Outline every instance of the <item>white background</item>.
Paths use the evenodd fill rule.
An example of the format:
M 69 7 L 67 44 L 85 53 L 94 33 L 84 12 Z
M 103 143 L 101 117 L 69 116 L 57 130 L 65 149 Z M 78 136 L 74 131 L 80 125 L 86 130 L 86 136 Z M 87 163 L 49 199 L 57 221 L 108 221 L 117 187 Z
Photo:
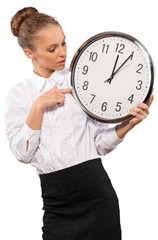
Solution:
M 8 89 L 17 82 L 22 81 L 32 69 L 31 63 L 24 55 L 15 38 L 11 33 L 10 28 L 10 19 L 15 12 L 24 7 L 29 6 L 34 6 L 40 11 L 55 16 L 62 26 L 66 35 L 68 50 L 67 67 L 68 67 L 75 52 L 82 43 L 90 37 L 98 33 L 111 30 L 124 32 L 134 36 L 143 43 L 151 55 L 154 61 L 156 70 L 158 63 L 158 35 L 157 24 L 158 20 L 156 2 L 155 0 L 134 0 L 130 1 L 124 0 L 116 1 L 112 0 L 108 1 L 102 0 L 91 1 L 85 0 L 74 1 L 70 0 L 46 0 L 42 1 L 38 0 L 6 0 L 0 2 L 0 57 L 1 61 L 0 98 L 1 105 L 0 112 L 0 149 L 1 153 L 0 168 L 0 239 L 7 240 L 13 239 L 20 240 L 40 240 L 41 236 L 42 216 L 43 216 L 40 183 L 35 169 L 29 165 L 22 164 L 17 161 L 9 150 L 8 143 L 5 135 L 3 113 L 4 103 Z M 123 240 L 158 240 L 158 172 L 157 157 L 158 142 L 157 138 L 158 134 L 158 109 L 157 78 L 155 78 L 155 85 L 154 92 L 155 98 L 150 110 L 150 114 L 147 119 L 129 133 L 123 143 L 114 151 L 107 156 L 103 157 L 104 165 L 112 181 L 118 195 L 120 202 L 122 230 L 123 230 Z

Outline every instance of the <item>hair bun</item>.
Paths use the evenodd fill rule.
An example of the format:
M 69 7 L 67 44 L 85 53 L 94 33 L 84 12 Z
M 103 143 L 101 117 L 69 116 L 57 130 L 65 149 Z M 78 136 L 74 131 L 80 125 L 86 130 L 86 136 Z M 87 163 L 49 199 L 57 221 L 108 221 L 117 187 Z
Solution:
M 19 30 L 21 25 L 23 21 L 31 15 L 39 12 L 38 11 L 36 8 L 32 7 L 26 7 L 20 10 L 12 17 L 11 24 L 11 30 L 14 36 L 18 37 L 19 33 Z

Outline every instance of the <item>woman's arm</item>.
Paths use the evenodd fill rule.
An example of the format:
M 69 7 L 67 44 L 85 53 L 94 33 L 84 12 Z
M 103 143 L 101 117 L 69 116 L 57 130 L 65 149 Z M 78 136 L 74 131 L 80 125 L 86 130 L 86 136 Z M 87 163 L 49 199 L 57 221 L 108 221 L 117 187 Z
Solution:
M 33 130 L 27 126 L 26 121 L 27 114 L 28 108 L 27 102 L 29 102 L 30 96 L 30 89 L 25 86 L 27 85 L 23 84 L 17 84 L 9 90 L 5 103 L 4 112 L 4 118 L 6 134 L 8 139 L 10 148 L 12 152 L 16 158 L 18 160 L 25 163 L 29 163 L 37 150 L 39 143 L 40 135 L 41 131 L 39 130 Z M 29 150 L 28 147 L 28 140 L 29 142 Z
M 30 93 L 29 87 L 28 89 L 22 85 L 18 84 L 9 91 L 6 101 L 5 108 L 4 121 L 5 119 L 6 132 L 9 142 L 10 148 L 15 157 L 20 161 L 25 163 L 29 163 L 32 159 L 37 151 L 40 139 L 41 130 L 41 126 L 43 115 L 45 109 L 57 104 L 64 104 L 64 96 L 66 92 L 71 92 L 71 89 L 56 89 L 56 86 L 47 92 L 38 97 L 32 104 L 28 113 L 27 113 L 25 108 L 28 97 Z

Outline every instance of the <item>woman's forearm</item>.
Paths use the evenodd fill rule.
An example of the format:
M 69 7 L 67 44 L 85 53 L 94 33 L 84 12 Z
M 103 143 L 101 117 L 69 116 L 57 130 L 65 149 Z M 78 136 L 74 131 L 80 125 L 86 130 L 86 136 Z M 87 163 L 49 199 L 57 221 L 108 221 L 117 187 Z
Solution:
M 135 126 L 133 126 L 128 122 L 124 122 L 116 126 L 116 132 L 117 136 L 121 139 L 125 137 L 125 135 Z
M 41 129 L 41 125 L 43 116 L 43 110 L 36 100 L 32 105 L 27 118 L 26 120 L 26 124 L 33 130 L 39 130 Z

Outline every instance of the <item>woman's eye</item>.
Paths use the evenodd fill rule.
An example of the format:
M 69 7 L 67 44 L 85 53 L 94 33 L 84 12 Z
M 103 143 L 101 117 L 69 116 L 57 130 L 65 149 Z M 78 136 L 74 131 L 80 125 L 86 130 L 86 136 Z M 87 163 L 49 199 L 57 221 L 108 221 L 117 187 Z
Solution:
M 51 48 L 53 49 L 48 49 L 49 52 L 54 52 L 55 50 L 55 48 Z
M 53 51 L 54 53 L 57 47 L 54 47 L 47 50 L 47 51 L 52 53 Z M 63 48 L 65 45 L 66 47 L 66 42 L 65 41 L 61 44 Z

